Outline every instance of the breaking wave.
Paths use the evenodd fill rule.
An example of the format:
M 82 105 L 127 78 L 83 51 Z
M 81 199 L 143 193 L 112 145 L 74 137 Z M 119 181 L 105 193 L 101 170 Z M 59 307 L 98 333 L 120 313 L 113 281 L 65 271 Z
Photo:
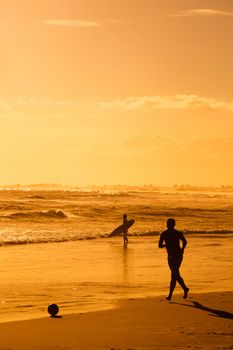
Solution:
M 59 210 L 49 210 L 47 211 L 43 211 L 25 212 L 21 212 L 13 213 L 7 216 L 5 216 L 5 218 L 14 219 L 39 219 L 44 218 L 49 219 L 47 218 L 56 219 L 62 219 L 67 218 L 67 216 L 63 211 Z

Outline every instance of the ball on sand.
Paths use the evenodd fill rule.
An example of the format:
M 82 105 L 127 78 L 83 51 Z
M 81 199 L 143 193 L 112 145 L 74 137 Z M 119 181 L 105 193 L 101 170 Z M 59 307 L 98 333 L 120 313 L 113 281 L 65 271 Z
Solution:
M 57 304 L 50 304 L 48 307 L 48 312 L 52 317 L 53 315 L 53 317 L 57 315 L 59 311 L 59 308 Z

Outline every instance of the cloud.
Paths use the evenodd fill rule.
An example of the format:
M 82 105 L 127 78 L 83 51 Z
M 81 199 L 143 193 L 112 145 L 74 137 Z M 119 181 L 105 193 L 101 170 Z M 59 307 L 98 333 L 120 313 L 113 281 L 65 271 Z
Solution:
M 233 111 L 233 101 L 228 102 L 221 100 L 211 98 L 203 97 L 196 95 L 192 95 L 176 94 L 178 95 L 166 96 L 157 95 L 153 96 L 131 97 L 124 99 L 119 100 L 115 100 L 108 102 L 98 102 L 99 107 L 106 109 L 127 110 L 152 109 L 167 110 L 201 109 L 220 110 Z
M 10 109 L 10 105 L 3 99 L 0 98 L 0 109 L 5 110 L 6 110 Z
M 115 181 L 121 177 L 129 176 L 129 181 L 133 179 L 136 183 L 141 181 L 154 183 L 158 178 L 158 183 L 161 182 L 173 184 L 176 183 L 187 183 L 213 185 L 221 185 L 221 183 L 232 183 L 233 167 L 233 160 L 232 156 L 233 148 L 233 135 L 221 137 L 214 136 L 210 137 L 197 138 L 190 140 L 171 139 L 148 134 L 130 138 L 124 142 L 120 139 L 116 141 L 104 142 L 99 143 L 92 141 L 85 150 L 85 154 L 80 154 L 84 159 L 92 164 L 94 168 L 106 169 L 105 173 L 111 170 L 111 178 L 117 173 Z M 121 164 L 120 170 L 118 164 Z
M 47 97 L 28 97 L 18 96 L 15 101 L 15 102 L 10 105 L 10 108 L 15 112 L 25 116 L 30 116 L 37 115 L 44 116 L 45 119 L 48 114 L 54 119 L 58 118 L 60 119 L 70 117 L 68 118 L 83 120 L 95 117 L 96 118 L 100 117 L 101 118 L 103 114 L 101 109 L 95 105 L 97 103 L 85 103 L 75 99 L 50 99 Z
M 220 16 L 231 17 L 233 16 L 233 12 L 226 11 L 214 9 L 204 8 L 200 8 L 202 9 L 193 9 L 180 11 L 179 13 L 175 14 L 168 15 L 165 17 L 203 17 L 203 16 L 207 17 Z
M 80 116 L 102 116 L 110 111 L 113 112 L 133 112 L 163 110 L 175 111 L 178 110 L 204 110 L 230 112 L 233 112 L 233 101 L 227 101 L 220 99 L 205 97 L 194 94 L 178 94 L 174 95 L 156 95 L 146 96 L 130 97 L 106 101 L 107 100 L 100 101 L 96 100 L 90 101 L 85 103 L 81 101 L 68 99 L 58 100 L 51 100 L 47 98 L 26 98 L 19 96 L 14 103 L 9 104 L 8 102 L 0 98 L 0 108 L 6 110 L 13 109 L 19 112 L 38 113 L 47 112 L 63 114 L 65 113 L 78 114 Z
M 72 27 L 81 27 L 83 28 L 100 26 L 101 24 L 97 22 L 84 20 L 70 19 L 48 19 L 41 21 L 44 23 L 51 26 L 55 26 Z
M 45 99 L 31 98 L 26 98 L 19 96 L 18 96 L 16 101 L 18 106 L 36 106 L 36 107 L 40 106 L 44 107 L 53 106 L 51 107 L 60 106 L 64 106 L 68 107 L 71 106 L 71 101 L 67 100 L 61 100 L 53 101 Z
M 156 159 L 160 164 L 164 166 L 173 164 L 185 168 L 190 168 L 188 167 L 199 169 L 214 170 L 218 169 L 218 173 L 225 172 L 226 169 L 231 169 L 231 173 L 233 170 L 233 160 L 232 156 L 233 148 L 233 135 L 222 136 L 215 136 L 203 137 L 185 141 L 180 140 L 147 135 L 147 138 L 144 134 L 144 136 L 133 138 L 123 145 L 122 149 L 124 149 L 124 154 L 135 155 L 154 164 Z

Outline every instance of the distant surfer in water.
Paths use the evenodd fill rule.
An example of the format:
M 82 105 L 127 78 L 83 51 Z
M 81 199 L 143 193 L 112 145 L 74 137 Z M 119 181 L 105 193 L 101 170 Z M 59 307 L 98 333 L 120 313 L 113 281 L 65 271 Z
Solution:
M 125 213 L 123 216 L 123 233 L 124 245 L 127 245 L 128 243 L 128 227 L 129 229 L 127 216 Z
M 170 288 L 169 294 L 166 299 L 170 301 L 177 281 L 183 289 L 184 293 L 183 298 L 186 299 L 188 295 L 189 288 L 186 286 L 184 281 L 180 274 L 179 269 L 183 259 L 184 250 L 187 244 L 187 240 L 185 238 L 183 234 L 175 229 L 175 219 L 171 218 L 167 220 L 167 230 L 161 233 L 158 246 L 163 249 L 165 246 L 168 254 L 168 264 L 171 271 L 171 275 Z M 182 243 L 182 248 L 180 245 L 180 240 Z

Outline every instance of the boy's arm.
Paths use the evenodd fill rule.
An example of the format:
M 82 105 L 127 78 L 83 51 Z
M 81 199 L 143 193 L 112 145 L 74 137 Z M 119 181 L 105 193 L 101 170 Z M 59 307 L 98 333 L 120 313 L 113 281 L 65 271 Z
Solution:
M 183 234 L 181 232 L 180 237 L 180 238 L 182 242 L 182 246 L 181 249 L 183 253 L 184 251 L 184 250 L 187 244 L 187 241 Z
M 164 242 L 164 237 L 163 232 L 160 236 L 159 242 L 158 243 L 158 247 L 160 248 L 162 248 L 166 247 L 166 244 L 162 242 Z

